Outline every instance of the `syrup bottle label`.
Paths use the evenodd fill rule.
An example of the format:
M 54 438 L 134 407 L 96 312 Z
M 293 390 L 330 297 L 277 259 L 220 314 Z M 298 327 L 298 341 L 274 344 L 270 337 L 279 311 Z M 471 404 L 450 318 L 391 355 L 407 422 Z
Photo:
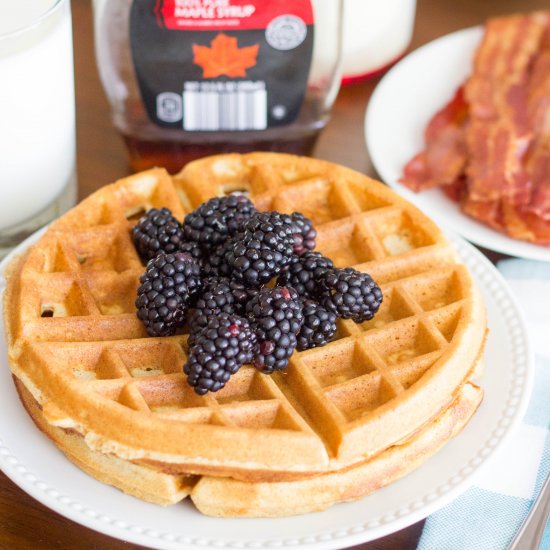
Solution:
M 311 0 L 133 0 L 130 14 L 130 42 L 133 62 L 141 95 L 150 119 L 159 126 L 190 131 L 248 131 L 288 125 L 296 119 L 305 95 L 313 51 L 314 21 Z

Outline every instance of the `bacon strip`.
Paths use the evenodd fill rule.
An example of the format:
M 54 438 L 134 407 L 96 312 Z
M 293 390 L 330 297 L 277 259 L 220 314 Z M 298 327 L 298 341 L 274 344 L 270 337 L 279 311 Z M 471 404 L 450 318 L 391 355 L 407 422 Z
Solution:
M 550 222 L 550 13 L 546 17 L 546 32 L 543 38 L 541 51 L 534 64 L 529 84 L 528 101 L 528 111 L 530 122 L 535 134 L 533 145 L 526 164 L 526 168 L 532 183 L 532 193 L 525 210 Z
M 452 100 L 433 116 L 427 127 L 425 133 L 426 148 L 415 156 L 405 167 L 403 177 L 400 181 L 415 192 L 440 185 L 451 185 L 460 177 L 464 170 L 467 158 L 465 142 L 465 126 L 468 115 L 468 107 L 464 98 L 462 85 L 456 92 Z
M 528 180 L 523 169 L 523 158 L 532 140 L 532 132 L 529 127 L 527 113 L 527 85 L 529 69 L 539 49 L 545 29 L 545 21 L 535 16 L 513 16 L 489 21 L 486 28 L 485 37 L 476 55 L 473 74 L 465 85 L 465 94 L 470 110 L 471 122 L 467 131 L 467 142 L 470 155 L 467 171 L 469 183 L 469 197 L 471 201 L 488 202 L 503 199 L 515 204 L 520 202 L 527 192 Z

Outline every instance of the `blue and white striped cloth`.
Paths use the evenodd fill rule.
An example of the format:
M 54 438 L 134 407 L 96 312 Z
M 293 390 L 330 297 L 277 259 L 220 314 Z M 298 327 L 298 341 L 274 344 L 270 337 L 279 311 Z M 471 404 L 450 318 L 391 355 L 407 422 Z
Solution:
M 481 473 L 475 485 L 449 505 L 427 518 L 417 550 L 505 550 L 528 513 L 550 468 L 550 263 L 513 259 L 501 261 L 497 266 L 524 308 L 535 353 L 535 376 L 533 392 L 527 412 L 519 428 L 488 469 Z M 540 549 L 550 550 L 550 526 L 548 523 Z

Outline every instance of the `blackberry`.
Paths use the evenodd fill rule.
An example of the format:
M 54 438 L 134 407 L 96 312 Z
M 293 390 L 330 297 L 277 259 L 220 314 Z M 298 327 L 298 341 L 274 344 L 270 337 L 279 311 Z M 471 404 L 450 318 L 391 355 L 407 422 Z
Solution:
M 314 228 L 312 222 L 302 214 L 298 212 L 294 212 L 291 216 L 292 222 L 296 228 L 294 234 L 295 241 L 294 246 L 294 253 L 300 256 L 308 250 L 315 250 L 317 232 Z
M 183 231 L 187 239 L 198 243 L 207 248 L 213 247 L 221 243 L 241 229 L 245 221 L 249 219 L 256 211 L 254 205 L 245 195 L 232 194 L 224 197 L 215 197 L 200 205 L 197 209 L 186 216 L 184 222 Z
M 202 293 L 197 300 L 194 308 L 190 311 L 189 318 L 189 325 L 196 326 L 202 328 L 206 326 L 209 318 L 222 312 L 230 313 L 234 313 L 234 302 L 233 293 L 227 279 L 217 279 L 214 278 L 203 281 Z
M 286 226 L 291 229 L 293 241 L 293 253 L 300 256 L 307 250 L 312 250 L 315 248 L 317 232 L 313 227 L 312 221 L 299 212 L 295 212 L 289 215 L 283 213 L 275 212 L 279 220 Z
M 231 313 L 235 313 L 234 299 L 232 290 L 228 280 L 211 278 L 204 282 L 202 292 L 200 296 L 197 300 L 195 306 L 189 313 L 188 318 L 188 322 L 191 332 L 195 332 L 205 327 L 212 316 L 222 312 Z
M 209 278 L 203 284 L 203 288 L 200 297 L 198 298 L 194 307 L 188 314 L 188 321 L 189 333 L 188 346 L 191 347 L 198 332 L 207 325 L 210 318 L 222 312 L 243 315 L 246 302 L 251 298 L 251 291 L 255 294 L 254 290 L 245 288 L 241 283 L 225 278 Z
M 241 283 L 232 279 L 228 279 L 228 283 L 231 289 L 235 302 L 235 311 L 240 315 L 244 315 L 245 311 L 246 305 L 257 293 L 257 289 L 252 287 L 248 287 Z
M 185 239 L 181 225 L 168 208 L 157 209 L 152 208 L 144 215 L 132 229 L 132 238 L 138 252 L 143 259 L 147 261 L 161 253 L 169 254 L 179 251 L 181 246 Z
M 182 253 L 174 254 L 160 254 L 148 262 L 145 273 L 141 274 L 135 305 L 137 309 L 137 316 L 143 323 L 148 333 L 152 336 L 167 336 L 173 334 L 179 325 L 183 324 L 187 310 L 193 297 L 199 289 L 201 284 L 200 275 L 200 268 L 190 255 Z
M 288 365 L 288 361 L 297 345 L 297 335 L 303 323 L 302 305 L 298 295 L 294 289 L 290 287 L 261 288 L 252 300 L 247 303 L 246 314 L 256 332 L 258 343 L 255 351 L 254 366 L 265 373 L 270 373 L 276 370 L 284 370 Z
M 183 252 L 188 254 L 198 263 L 202 266 L 203 260 L 203 255 L 201 247 L 195 242 L 191 241 L 181 242 L 179 248 L 178 252 Z
M 237 233 L 227 249 L 224 258 L 231 272 L 231 277 L 242 282 L 247 285 L 258 287 L 266 283 L 281 272 L 291 261 L 294 243 L 293 226 L 290 220 L 290 216 L 274 212 L 262 212 L 256 214 L 245 223 L 243 232 Z
M 333 338 L 337 330 L 336 321 L 336 315 L 313 300 L 305 300 L 303 303 L 303 314 L 304 320 L 297 338 L 297 350 L 302 351 L 319 346 L 323 346 Z
M 279 276 L 277 285 L 282 286 L 290 286 L 294 288 L 302 298 L 308 297 L 316 298 L 318 291 L 318 281 L 321 275 L 326 271 L 333 268 L 333 263 L 330 259 L 315 251 L 306 251 L 302 256 L 294 258 L 295 261 Z
M 231 271 L 225 259 L 226 252 L 228 251 L 229 247 L 233 245 L 233 240 L 230 238 L 203 256 L 203 271 L 206 277 L 228 277 Z
M 187 381 L 194 389 L 197 394 L 203 395 L 209 391 L 215 392 L 224 387 L 231 375 L 236 373 L 243 364 L 251 362 L 256 341 L 256 337 L 247 320 L 241 317 L 226 312 L 222 312 L 209 319 L 207 325 L 197 334 L 194 342 L 190 349 L 188 359 L 184 367 L 184 372 L 187 376 Z
M 339 269 L 335 268 L 326 271 L 319 277 L 319 287 L 321 288 L 320 303 L 330 311 L 334 313 L 339 317 L 345 319 L 351 319 L 358 323 L 371 319 L 378 310 L 383 298 L 381 290 L 375 282 L 368 274 L 360 272 L 352 268 Z

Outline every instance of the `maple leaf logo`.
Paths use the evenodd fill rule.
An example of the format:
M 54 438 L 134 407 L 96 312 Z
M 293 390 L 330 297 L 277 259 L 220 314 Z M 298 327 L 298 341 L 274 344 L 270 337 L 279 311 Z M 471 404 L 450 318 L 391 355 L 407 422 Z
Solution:
M 259 43 L 251 46 L 240 48 L 238 46 L 237 38 L 228 36 L 223 33 L 219 33 L 212 41 L 210 47 L 193 44 L 193 63 L 200 66 L 203 70 L 203 78 L 212 78 L 224 75 L 231 77 L 246 77 L 246 69 L 256 66 L 256 60 L 259 47 Z

